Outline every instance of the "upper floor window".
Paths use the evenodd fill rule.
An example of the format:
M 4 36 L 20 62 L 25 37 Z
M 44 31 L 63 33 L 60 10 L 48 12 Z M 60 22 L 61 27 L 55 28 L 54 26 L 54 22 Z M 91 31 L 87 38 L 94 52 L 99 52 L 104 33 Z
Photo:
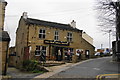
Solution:
M 68 32 L 67 35 L 67 40 L 68 42 L 72 42 L 73 38 L 72 39 L 73 35 L 71 32 Z
M 41 39 L 45 39 L 45 29 L 40 29 L 39 34 L 39 38 Z
M 60 32 L 56 31 L 54 33 L 54 40 L 59 40 L 59 33 Z

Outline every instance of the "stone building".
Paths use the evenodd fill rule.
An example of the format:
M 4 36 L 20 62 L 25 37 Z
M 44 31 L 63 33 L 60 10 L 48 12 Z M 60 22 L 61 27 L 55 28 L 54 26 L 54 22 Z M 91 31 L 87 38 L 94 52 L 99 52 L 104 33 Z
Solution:
M 0 30 L 3 30 L 4 28 L 4 22 L 5 12 L 5 8 L 7 4 L 7 2 L 3 0 L 0 0 L 0 27 L 1 29 Z
M 5 12 L 5 8 L 7 4 L 7 2 L 3 0 L 0 0 L 0 72 L 3 72 L 1 73 L 0 74 L 6 75 L 7 68 L 8 64 L 7 65 L 8 54 L 8 50 L 10 39 L 9 35 L 6 30 L 5 32 L 4 30 L 4 22 Z
M 94 53 L 94 49 L 96 48 L 84 39 L 82 37 L 82 30 L 77 29 L 74 20 L 70 23 L 72 24 L 64 24 L 53 22 L 41 20 L 29 18 L 28 17 L 26 12 L 24 12 L 19 21 L 19 25 L 16 32 L 16 49 L 17 63 L 18 67 L 22 66 L 22 64 L 21 62 L 25 60 L 39 60 L 40 58 L 41 53 L 44 53 L 46 57 L 46 60 L 57 60 L 59 53 L 60 50 L 61 54 L 61 60 L 64 60 L 65 58 L 65 56 L 68 50 L 70 50 L 70 52 L 72 55 L 76 55 L 76 50 L 78 50 L 78 49 L 83 51 L 82 56 L 83 57 L 85 56 L 86 52 L 89 52 L 89 54 L 91 57 Z
M 11 67 L 15 67 L 16 65 L 16 52 L 15 47 L 10 47 L 9 50 L 8 54 L 9 52 L 8 56 L 9 54 L 8 66 Z
M 87 32 L 82 32 L 82 38 L 83 38 L 88 42 L 93 45 L 93 38 L 86 33 Z

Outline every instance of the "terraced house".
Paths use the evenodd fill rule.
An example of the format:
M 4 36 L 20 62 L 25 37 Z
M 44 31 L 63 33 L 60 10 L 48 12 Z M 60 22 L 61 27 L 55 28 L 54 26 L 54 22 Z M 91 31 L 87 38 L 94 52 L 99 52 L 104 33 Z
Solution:
M 80 30 L 76 28 L 76 24 L 74 20 L 70 23 L 72 24 L 64 24 L 53 22 L 41 20 L 29 18 L 28 17 L 26 12 L 24 12 L 20 19 L 18 29 L 17 27 L 16 36 L 16 47 L 17 65 L 21 65 L 23 60 L 39 60 L 40 58 L 41 53 L 44 53 L 46 58 L 46 60 L 58 60 L 59 50 L 61 55 L 61 60 L 63 60 L 65 59 L 65 55 L 68 50 L 69 50 L 72 55 L 74 55 L 76 54 L 76 50 L 79 49 L 83 51 L 82 56 L 83 58 L 87 51 L 91 57 L 94 53 L 94 51 L 95 47 L 84 39 L 82 37 L 82 30 Z

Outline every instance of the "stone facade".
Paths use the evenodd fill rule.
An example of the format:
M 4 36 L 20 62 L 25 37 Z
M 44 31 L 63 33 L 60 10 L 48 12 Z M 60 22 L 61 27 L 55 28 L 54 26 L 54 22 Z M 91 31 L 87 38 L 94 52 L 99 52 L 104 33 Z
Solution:
M 95 47 L 82 38 L 82 30 L 80 30 L 71 26 L 68 24 L 64 24 L 53 22 L 46 21 L 40 20 L 24 17 L 24 15 L 20 17 L 22 18 L 20 19 L 18 28 L 16 32 L 16 51 L 17 63 L 18 67 L 22 66 L 22 61 L 27 59 L 34 60 L 39 60 L 40 56 L 37 54 L 39 54 L 38 50 L 40 50 L 44 52 L 46 56 L 46 60 L 56 60 L 56 59 L 58 55 L 58 50 L 62 51 L 61 52 L 62 58 L 61 60 L 63 60 L 65 59 L 65 55 L 68 49 L 71 51 L 72 55 L 76 55 L 76 50 L 79 49 L 83 50 L 82 57 L 84 58 L 85 53 L 86 55 L 86 50 L 89 50 L 90 53 L 89 54 L 91 57 L 94 53 L 94 51 Z
M 2 0 L 0 0 L 0 30 L 3 30 L 4 29 L 3 25 L 4 27 L 4 22 L 5 12 L 5 8 L 7 4 L 7 2 Z
M 0 62 L 2 65 L 2 68 L 1 66 L 0 71 L 2 71 L 2 74 L 5 74 L 6 70 L 7 72 L 8 62 L 7 64 L 8 54 L 5 52 L 9 52 L 6 50 L 8 50 L 9 42 L 5 41 L 3 41 L 1 42 L 0 40 L 0 48 L 1 46 L 0 51 L 0 57 L 3 57 L 1 58 L 2 60 Z M 1 62 L 2 62 L 3 63 L 1 63 Z
M 2 31 L 4 30 L 4 22 L 5 12 L 5 8 L 7 4 L 7 2 L 3 0 L 0 0 L 0 71 L 1 73 L 0 74 L 6 75 L 8 63 L 7 64 L 8 60 L 8 50 L 10 39 L 9 35 L 6 31 Z
M 89 36 L 86 32 L 83 32 L 82 35 L 83 39 L 84 39 L 88 42 L 93 45 L 93 38 Z
M 16 52 L 15 47 L 10 47 L 9 50 L 9 55 L 8 66 L 13 67 L 17 66 L 16 65 Z

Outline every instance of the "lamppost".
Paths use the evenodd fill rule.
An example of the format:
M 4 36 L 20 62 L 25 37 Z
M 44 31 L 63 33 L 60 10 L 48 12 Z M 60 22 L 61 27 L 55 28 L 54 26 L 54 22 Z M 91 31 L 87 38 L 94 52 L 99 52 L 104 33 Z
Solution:
M 109 30 L 109 52 L 110 54 L 111 46 L 111 37 L 110 32 L 111 34 L 112 30 Z

